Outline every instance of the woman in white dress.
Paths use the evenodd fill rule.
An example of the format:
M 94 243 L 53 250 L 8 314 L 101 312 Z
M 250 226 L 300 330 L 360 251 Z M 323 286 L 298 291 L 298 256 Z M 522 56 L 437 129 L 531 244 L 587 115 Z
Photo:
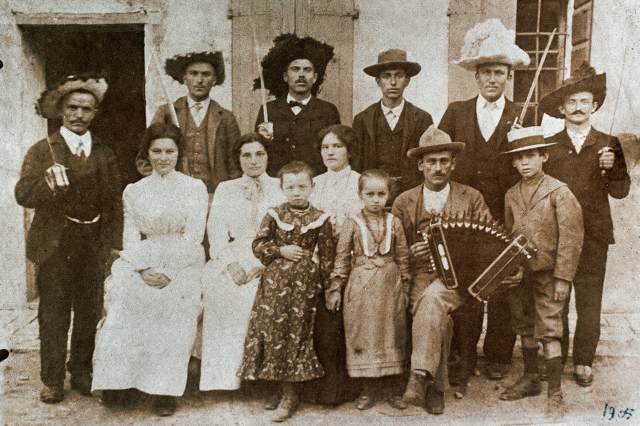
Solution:
M 186 385 L 188 364 L 195 337 L 197 317 L 200 309 L 202 269 L 204 265 L 204 250 L 202 246 L 208 207 L 208 195 L 205 183 L 174 170 L 179 156 L 180 130 L 171 124 L 154 124 L 147 129 L 143 138 L 142 152 L 146 153 L 153 168 L 152 174 L 126 187 L 123 195 L 124 215 L 123 250 L 112 266 L 111 275 L 105 282 L 105 303 L 106 315 L 98 326 L 93 371 L 93 390 L 103 390 L 102 401 L 107 404 L 125 404 L 126 389 L 136 389 L 154 396 L 154 408 L 159 415 L 172 415 L 176 408 L 176 397 L 182 395 Z
M 261 221 L 269 208 L 279 205 L 284 199 L 277 179 L 267 176 L 266 171 L 268 158 L 262 137 L 254 132 L 241 137 L 236 146 L 235 154 L 244 175 L 237 179 L 220 183 L 215 192 L 207 225 L 211 259 L 207 264 L 202 278 L 204 299 L 202 353 L 200 390 L 232 390 L 240 388 L 240 380 L 236 375 L 243 357 L 244 343 L 255 294 L 264 268 L 259 260 L 253 255 L 252 244 Z
M 346 218 L 359 212 L 363 206 L 358 194 L 358 182 L 360 174 L 352 170 L 349 163 L 355 136 L 353 129 L 344 125 L 333 125 L 324 129 L 320 135 L 321 140 L 320 149 L 323 162 L 328 171 L 314 178 L 314 189 L 310 200 L 313 205 L 331 215 L 335 242 Z M 324 298 L 320 298 L 317 306 L 314 336 L 314 341 L 318 357 L 325 370 L 325 377 L 310 382 L 305 387 L 305 400 L 327 405 L 334 405 L 354 399 L 357 395 L 357 390 L 348 377 L 346 367 L 346 349 L 342 313 L 328 311 L 325 306 Z

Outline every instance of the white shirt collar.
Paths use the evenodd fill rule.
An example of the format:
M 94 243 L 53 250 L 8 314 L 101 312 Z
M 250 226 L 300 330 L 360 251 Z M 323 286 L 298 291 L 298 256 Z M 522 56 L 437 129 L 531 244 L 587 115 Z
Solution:
M 189 96 L 187 96 L 187 102 L 189 109 L 191 109 L 196 105 L 194 104 L 199 103 L 203 106 L 203 110 L 206 110 L 209 106 L 211 99 L 212 98 L 208 97 L 204 100 L 200 101 L 197 101 L 193 99 Z
M 401 103 L 397 106 L 393 108 L 390 108 L 386 106 L 382 103 L 382 100 L 380 103 L 382 111 L 385 116 L 391 111 L 397 117 L 399 117 L 402 112 L 405 105 L 405 101 L 406 100 L 402 99 Z
M 288 92 L 286 102 L 287 100 L 287 104 L 292 101 L 295 102 L 299 102 L 304 105 L 307 105 L 310 101 L 312 97 L 311 95 L 301 101 L 298 101 L 294 98 L 293 98 Z
M 78 147 L 81 141 L 82 141 L 86 156 L 90 156 L 92 145 L 92 139 L 90 131 L 86 131 L 83 135 L 79 135 L 70 130 L 64 126 L 60 126 L 60 133 L 70 150 L 74 155 L 77 153 Z
M 576 131 L 576 130 L 572 128 L 568 128 L 566 129 L 568 134 L 571 138 L 579 138 L 584 139 L 589 133 L 591 129 L 591 126 L 587 126 L 584 130 L 580 131 Z
M 348 165 L 341 170 L 337 172 L 327 169 L 327 177 L 330 179 L 336 179 L 345 178 L 349 176 L 351 172 L 352 168 Z
M 174 169 L 163 175 L 160 174 L 154 170 L 152 172 L 151 176 L 152 180 L 160 182 L 170 182 L 174 181 L 177 175 L 177 173 L 175 169 Z
M 479 96 L 478 94 L 476 105 L 477 109 L 482 109 L 487 107 L 490 105 L 494 105 L 496 106 L 498 110 L 502 111 L 504 109 L 505 105 L 505 99 L 504 94 L 499 97 L 496 101 L 492 102 L 491 102 L 486 99 L 480 94 Z

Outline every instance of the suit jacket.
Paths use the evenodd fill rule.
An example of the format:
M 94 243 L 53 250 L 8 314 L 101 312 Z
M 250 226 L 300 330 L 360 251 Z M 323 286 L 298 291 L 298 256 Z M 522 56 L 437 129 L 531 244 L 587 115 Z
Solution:
M 15 198 L 22 207 L 35 209 L 35 214 L 27 238 L 27 257 L 36 264 L 40 264 L 49 258 L 59 247 L 61 234 L 66 221 L 63 212 L 66 200 L 65 192 L 50 190 L 45 180 L 45 172 L 53 163 L 47 140 L 43 139 L 31 146 L 24 159 L 20 176 L 15 188 Z M 91 155 L 96 157 L 101 201 L 100 222 L 100 241 L 96 242 L 105 255 L 113 248 L 120 248 L 122 237 L 122 214 L 121 187 L 117 160 L 112 150 L 97 138 L 93 137 Z M 58 130 L 50 136 L 51 146 L 57 161 L 66 166 L 69 156 L 73 155 Z M 69 175 L 70 185 L 73 185 L 74 176 Z
M 520 182 L 509 189 L 505 195 L 505 225 L 508 230 L 523 234 L 533 243 L 537 250 L 533 258 L 528 262 L 531 270 L 536 271 L 552 270 L 555 277 L 572 283 L 577 269 L 582 247 L 584 232 L 581 209 L 579 203 L 566 184 L 548 175 L 543 175 L 542 181 L 533 194 L 529 205 L 522 195 Z
M 423 199 L 423 185 L 419 185 L 411 189 L 400 194 L 393 203 L 392 214 L 398 218 L 402 223 L 408 246 L 423 240 L 419 233 L 422 230 L 421 223 L 427 222 L 431 216 L 424 208 Z M 480 192 L 469 186 L 451 181 L 450 193 L 443 209 L 443 215 L 458 217 L 461 216 L 475 218 L 491 218 L 490 212 Z M 412 259 L 412 267 L 415 272 L 415 259 Z
M 430 114 L 405 100 L 405 106 L 399 119 L 404 120 L 402 150 L 398 154 L 397 161 L 402 162 L 402 168 L 403 172 L 401 186 L 402 190 L 408 189 L 421 182 L 422 176 L 417 169 L 415 161 L 407 158 L 406 153 L 410 149 L 418 146 L 419 139 L 426 129 L 434 123 Z M 382 113 L 379 100 L 356 115 L 353 121 L 353 126 L 356 136 L 356 144 L 353 150 L 351 162 L 353 169 L 361 173 L 368 169 L 377 168 L 376 136 L 376 120 L 377 112 Z
M 452 175 L 453 180 L 466 184 L 478 189 L 483 188 L 495 188 L 490 191 L 485 190 L 482 194 L 492 213 L 498 219 L 503 220 L 504 193 L 519 180 L 519 175 L 506 156 L 496 156 L 495 161 L 484 164 L 479 162 L 476 153 L 482 140 L 477 140 L 476 133 L 477 122 L 476 111 L 477 96 L 464 101 L 454 102 L 449 105 L 440 122 L 438 127 L 450 135 L 453 141 L 457 141 L 466 143 L 465 150 L 457 155 L 455 169 Z M 498 144 L 498 152 L 504 151 L 508 145 L 507 134 L 516 118 L 520 113 L 521 109 L 511 101 L 505 99 L 505 107 L 502 115 L 494 132 L 494 136 Z
M 566 183 L 578 200 L 582 208 L 585 232 L 585 240 L 598 242 L 605 245 L 614 243 L 613 224 L 610 210 L 609 195 L 615 198 L 624 198 L 630 191 L 630 181 L 623 152 L 618 138 L 602 133 L 592 127 L 578 155 L 565 129 L 547 139 L 546 142 L 558 144 L 549 148 L 549 159 L 545 166 L 545 171 L 550 175 Z M 614 167 L 603 175 L 599 165 L 599 156 L 598 151 L 605 147 L 613 148 L 615 155 Z
M 231 111 L 227 110 L 211 98 L 207 116 L 207 153 L 212 181 L 208 187 L 215 189 L 220 182 L 241 176 L 239 161 L 234 155 L 234 150 L 236 143 L 240 137 L 240 131 L 236 120 Z M 174 106 L 181 130 L 186 128 L 189 117 L 189 109 L 186 95 L 179 98 L 174 102 Z M 171 115 L 168 104 L 163 104 L 157 110 L 152 120 L 152 124 L 157 123 L 172 123 Z M 136 162 L 138 170 L 142 175 L 148 175 L 151 171 L 148 161 L 141 159 L 139 153 Z M 187 159 L 183 157 L 181 163 L 177 165 L 177 170 L 189 175 Z
M 322 129 L 331 125 L 340 124 L 340 118 L 338 110 L 332 103 L 313 97 L 298 115 L 294 114 L 288 104 L 285 95 L 267 104 L 269 121 L 273 123 L 274 129 L 273 139 L 267 142 L 266 148 L 269 156 L 267 172 L 270 176 L 275 176 L 283 165 L 295 160 L 304 161 L 311 166 L 316 175 L 322 173 L 326 170 L 321 157 L 319 147 L 320 143 L 319 134 Z M 258 114 L 255 125 L 256 129 L 263 121 L 262 106 Z

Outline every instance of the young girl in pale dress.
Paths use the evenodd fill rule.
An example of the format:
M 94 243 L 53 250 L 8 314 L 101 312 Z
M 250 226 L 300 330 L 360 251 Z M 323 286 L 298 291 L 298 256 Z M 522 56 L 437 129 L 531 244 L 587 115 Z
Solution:
M 335 251 L 332 238 L 332 228 L 329 215 L 310 205 L 309 199 L 313 186 L 311 168 L 303 162 L 295 161 L 284 166 L 279 173 L 282 189 L 288 201 L 273 209 L 269 209 L 261 224 L 253 244 L 253 253 L 266 266 L 252 308 L 242 363 L 238 373 L 239 377 L 245 380 L 265 380 L 281 384 L 282 395 L 272 421 L 281 422 L 290 417 L 296 410 L 299 401 L 300 383 L 321 377 L 325 374 L 317 356 L 313 340 L 317 300 L 328 283 L 329 276 L 332 270 Z M 317 247 L 319 260 L 316 264 L 312 258 Z
M 363 387 L 356 407 L 362 411 L 374 405 L 374 390 L 384 387 L 388 382 L 379 378 L 403 373 L 406 361 L 407 327 L 406 312 L 411 279 L 409 267 L 409 253 L 401 221 L 384 210 L 389 193 L 389 175 L 382 170 L 371 170 L 363 173 L 359 180 L 359 194 L 364 206 L 359 213 L 346 220 L 340 233 L 334 270 L 331 276 L 331 283 L 325 294 L 327 309 L 337 311 L 343 306 L 347 353 L 347 368 L 349 376 L 363 379 Z M 388 401 L 395 408 L 403 410 L 406 406 L 399 396 L 388 395 Z M 344 297 L 340 292 L 344 287 Z

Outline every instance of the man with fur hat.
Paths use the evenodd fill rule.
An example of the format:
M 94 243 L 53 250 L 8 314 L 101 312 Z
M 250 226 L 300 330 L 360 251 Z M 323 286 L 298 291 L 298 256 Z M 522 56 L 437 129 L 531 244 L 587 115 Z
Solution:
M 573 344 L 573 360 L 576 382 L 582 386 L 590 386 L 593 381 L 592 366 L 600 334 L 600 319 L 608 246 L 614 243 L 613 227 L 608 196 L 619 199 L 629 195 L 630 181 L 623 152 L 617 138 L 592 128 L 591 117 L 604 103 L 606 92 L 606 74 L 598 74 L 586 63 L 562 83 L 561 87 L 544 97 L 540 103 L 540 110 L 549 115 L 565 119 L 565 130 L 549 138 L 547 142 L 557 144 L 550 149 L 550 158 L 546 166 L 546 172 L 567 184 L 580 203 L 584 218 L 585 236 L 583 249 L 574 282 L 577 320 Z M 568 299 L 564 311 L 565 334 L 563 340 L 563 360 L 567 357 L 569 340 L 568 319 Z
M 264 123 L 262 106 L 256 120 L 256 130 L 267 139 L 267 149 L 269 157 L 268 174 L 274 177 L 281 167 L 294 160 L 303 160 L 311 166 L 316 175 L 326 171 L 319 150 L 319 132 L 326 127 L 341 123 L 337 106 L 316 97 L 324 79 L 327 66 L 334 54 L 332 46 L 309 37 L 300 38 L 294 34 L 282 34 L 274 39 L 274 45 L 261 62 L 263 70 L 265 86 L 276 99 L 267 104 L 269 123 Z M 260 87 L 259 79 L 255 79 L 254 90 Z
M 450 103 L 438 127 L 455 139 L 467 143 L 467 149 L 458 158 L 454 179 L 471 186 L 481 192 L 494 218 L 501 220 L 504 216 L 504 194 L 518 179 L 517 173 L 505 158 L 499 157 L 507 143 L 506 135 L 520 113 L 520 108 L 505 97 L 504 90 L 514 67 L 529 65 L 529 56 L 514 43 L 515 35 L 513 31 L 507 30 L 498 19 L 490 19 L 476 25 L 466 33 L 460 57 L 455 63 L 474 73 L 479 95 L 464 101 Z M 487 373 L 490 379 L 497 380 L 503 378 L 511 361 L 515 337 L 511 330 L 509 309 L 503 293 L 498 293 L 488 302 L 488 325 L 483 350 L 488 362 Z M 452 372 L 452 383 L 460 385 L 460 391 L 464 393 L 468 380 L 476 368 L 477 354 L 476 348 L 481 334 L 484 313 L 483 304 L 468 305 L 457 313 L 455 323 L 454 346 L 460 357 L 460 363 Z
M 119 172 L 116 157 L 109 147 L 93 135 L 88 129 L 108 88 L 104 77 L 92 75 L 73 75 L 67 77 L 54 87 L 44 92 L 37 104 L 37 111 L 46 119 L 63 119 L 59 130 L 31 146 L 26 155 L 15 191 L 16 201 L 23 207 L 36 210 L 28 235 L 27 256 L 38 268 L 36 279 L 40 299 L 38 311 L 42 389 L 39 398 L 46 403 L 58 403 L 64 398 L 65 365 L 71 313 L 73 309 L 73 322 L 70 357 L 66 367 L 71 374 L 71 387 L 86 395 L 90 395 L 93 350 L 96 328 L 102 309 L 100 304 L 104 267 L 109 255 L 116 254 L 121 245 L 122 227 L 122 210 Z
M 457 166 L 457 158 L 466 145 L 461 142 L 452 142 L 450 137 L 444 132 L 432 126 L 420 137 L 418 145 L 407 152 L 408 158 L 417 162 L 417 167 L 423 176 L 423 183 L 399 195 L 393 204 L 392 213 L 401 220 L 411 253 L 410 260 L 414 280 L 410 294 L 410 308 L 412 315 L 412 341 L 411 372 L 403 399 L 408 403 L 421 406 L 426 405 L 427 411 L 433 414 L 442 414 L 444 410 L 444 388 L 446 381 L 447 364 L 452 328 L 450 313 L 462 305 L 465 299 L 456 289 L 447 289 L 435 272 L 429 270 L 429 248 L 427 243 L 418 238 L 420 233 L 435 215 L 491 220 L 491 214 L 479 191 L 450 179 Z
M 357 143 L 354 150 L 353 168 L 361 173 L 368 169 L 377 168 L 385 170 L 393 178 L 389 200 L 390 205 L 400 192 L 411 188 L 420 182 L 421 176 L 406 155 L 408 150 L 417 146 L 419 138 L 433 122 L 430 114 L 405 100 L 404 93 L 410 82 L 410 78 L 420 73 L 421 67 L 418 63 L 407 61 L 406 51 L 399 49 L 390 49 L 379 54 L 377 63 L 364 68 L 364 72 L 374 78 L 382 94 L 382 99 L 356 115 L 353 122 L 353 128 L 356 134 Z
M 172 57 L 165 62 L 165 70 L 167 74 L 187 88 L 187 96 L 180 97 L 173 104 L 182 136 L 181 160 L 177 167 L 179 171 L 202 180 L 207 186 L 210 196 L 220 182 L 240 176 L 239 166 L 233 154 L 234 145 L 240 136 L 238 124 L 232 112 L 224 108 L 209 96 L 212 87 L 224 83 L 225 75 L 224 61 L 221 51 L 214 52 L 193 52 Z M 152 120 L 152 124 L 160 122 L 173 123 L 172 114 L 168 104 L 163 104 L 157 111 Z M 139 154 L 137 162 L 138 169 L 143 176 L 151 173 L 150 164 L 145 160 L 141 160 Z
M 549 160 L 548 150 L 552 145 L 544 141 L 542 127 L 517 128 L 508 133 L 509 146 L 504 153 L 522 177 L 505 195 L 505 225 L 508 231 L 524 235 L 538 250 L 527 262 L 521 283 L 507 290 L 508 303 L 511 309 L 513 327 L 521 339 L 524 367 L 524 373 L 516 382 L 501 393 L 500 400 L 512 401 L 540 394 L 542 390 L 538 368 L 538 341 L 543 345 L 547 379 L 547 407 L 551 413 L 560 414 L 563 404 L 561 381 L 563 367 L 561 357 L 561 339 L 563 334 L 562 313 L 577 268 L 583 241 L 583 225 L 581 208 L 576 198 L 566 184 L 544 173 L 543 164 Z

